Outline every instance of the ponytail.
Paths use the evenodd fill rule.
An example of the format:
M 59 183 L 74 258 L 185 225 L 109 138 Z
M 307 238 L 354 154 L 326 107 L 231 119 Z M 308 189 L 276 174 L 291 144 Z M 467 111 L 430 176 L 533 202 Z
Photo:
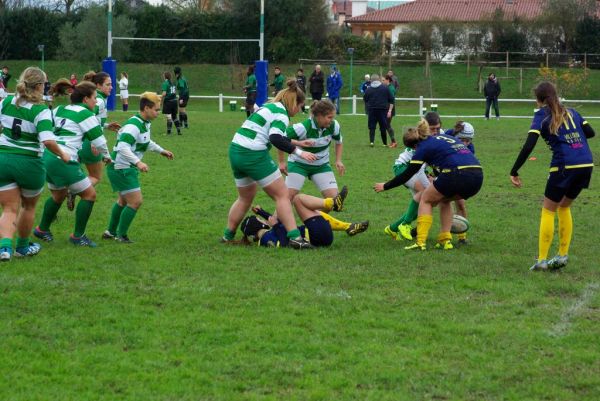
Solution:
M 534 92 L 538 101 L 542 104 L 546 105 L 549 109 L 551 114 L 551 118 L 549 128 L 551 134 L 556 135 L 560 126 L 568 117 L 567 109 L 563 106 L 558 97 L 555 86 L 549 82 L 541 82 L 536 88 Z
M 286 82 L 287 88 L 284 89 L 278 92 L 272 102 L 279 102 L 283 103 L 288 111 L 296 108 L 299 104 L 304 103 L 305 99 L 305 94 L 299 87 L 295 79 L 291 79 Z

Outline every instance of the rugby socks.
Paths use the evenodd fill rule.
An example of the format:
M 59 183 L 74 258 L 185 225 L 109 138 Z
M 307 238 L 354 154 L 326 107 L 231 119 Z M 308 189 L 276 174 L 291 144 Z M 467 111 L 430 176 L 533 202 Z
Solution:
M 228 241 L 230 241 L 234 239 L 235 235 L 235 231 L 231 231 L 229 228 L 225 228 L 223 235 L 223 238 Z
M 119 222 L 124 206 L 119 205 L 119 203 L 115 202 L 112 209 L 110 217 L 109 224 L 107 229 L 112 235 L 116 235 L 116 233 Z
M 457 234 L 458 241 L 459 240 L 466 240 L 467 236 L 467 234 L 465 233 L 459 233 L 461 234 Z
M 400 219 L 390 225 L 390 227 L 394 232 L 398 232 L 400 225 L 405 224 L 410 224 L 416 219 L 418 215 L 418 211 L 419 203 L 411 199 L 411 200 L 405 214 L 400 217 Z
M 328 212 L 332 210 L 334 205 L 334 201 L 333 198 L 325 198 L 324 201 L 324 205 L 323 210 L 326 212 Z
M 451 241 L 452 239 L 452 234 L 449 232 L 441 232 L 438 234 L 437 241 L 437 242 L 441 244 L 445 244 L 447 241 Z
M 292 239 L 293 239 L 297 238 L 301 236 L 300 232 L 298 228 L 295 229 L 288 232 L 287 233 L 287 238 Z
M 425 246 L 429 231 L 432 225 L 433 219 L 433 215 L 422 215 L 417 217 L 417 238 L 416 243 L 420 246 Z
M 21 238 L 17 237 L 16 243 L 16 247 L 17 249 L 22 248 L 27 248 L 29 245 L 30 241 L 29 237 L 23 238 Z
M 570 207 L 560 207 L 557 209 L 559 232 L 559 255 L 564 256 L 568 255 L 571 239 L 572 239 L 573 225 L 572 217 Z
M 127 236 L 128 230 L 131 224 L 135 217 L 137 210 L 132 208 L 128 206 L 125 206 L 121 214 L 119 223 L 117 229 L 117 236 L 121 237 L 123 236 Z
M 174 122 L 177 132 L 178 135 L 181 135 L 181 131 L 180 127 L 181 125 L 180 121 L 176 119 L 175 121 L 174 119 Z
M 553 239 L 554 229 L 554 221 L 555 213 L 545 208 L 542 208 L 540 223 L 539 234 L 539 248 L 538 261 L 546 260 L 548 255 L 551 244 Z
M 94 205 L 94 201 L 87 200 L 81 199 L 78 204 L 76 210 L 75 224 L 75 228 L 73 234 L 74 238 L 80 238 L 85 232 L 86 227 Z
M 124 104 L 123 103 L 122 108 L 124 112 L 128 111 L 128 104 Z
M 330 215 L 321 211 L 319 211 L 319 213 L 324 219 L 328 221 L 333 231 L 343 231 L 347 230 L 350 226 L 351 224 L 334 218 Z
M 12 238 L 4 238 L 0 239 L 0 248 L 8 248 L 12 249 Z
M 171 120 L 167 120 L 167 134 L 170 135 L 172 130 L 173 122 Z
M 41 221 L 38 227 L 40 231 L 44 232 L 49 231 L 50 227 L 60 208 L 62 204 L 57 204 L 51 196 L 45 203 Z
M 179 114 L 179 118 L 181 122 L 185 128 L 188 128 L 188 122 L 187 113 L 185 112 L 180 112 Z

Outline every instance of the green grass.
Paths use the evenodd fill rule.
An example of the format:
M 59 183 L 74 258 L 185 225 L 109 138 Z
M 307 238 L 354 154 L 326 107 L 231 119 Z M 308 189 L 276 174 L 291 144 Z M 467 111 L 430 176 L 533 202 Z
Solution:
M 383 227 L 402 213 L 410 197 L 403 187 L 376 195 L 371 184 L 391 178 L 391 167 L 399 151 L 368 146 L 365 116 L 340 116 L 344 137 L 347 174 L 338 181 L 351 189 L 344 212 L 335 216 L 347 220 L 371 219 L 371 229 L 353 239 L 339 232 L 331 248 L 308 252 L 218 244 L 235 191 L 226 153 L 232 134 L 242 121 L 243 113 L 202 111 L 190 107 L 191 127 L 183 136 L 165 137 L 162 116 L 153 126 L 153 139 L 176 154 L 173 162 L 149 153 L 150 172 L 141 178 L 145 201 L 130 230 L 133 246 L 100 241 L 114 197 L 105 178 L 98 186 L 98 198 L 88 228 L 89 236 L 101 243 L 97 249 L 76 249 L 67 242 L 75 215 L 63 209 L 52 229 L 57 239 L 34 258 L 0 265 L 0 393 L 2 400 L 423 400 L 597 400 L 600 396 L 600 269 L 600 251 L 596 246 L 599 173 L 573 206 L 574 236 L 569 267 L 557 274 L 535 274 L 527 271 L 536 256 L 539 216 L 549 157 L 548 149 L 540 142 L 533 154 L 539 159 L 527 162 L 521 171 L 524 187 L 520 190 L 511 188 L 508 173 L 525 137 L 529 120 L 475 121 L 477 154 L 486 170 L 483 190 L 468 202 L 471 246 L 449 252 L 434 251 L 410 253 L 383 234 Z M 273 210 L 273 202 L 260 192 L 255 202 Z M 415 124 L 414 119 L 396 119 L 395 128 Z M 600 159 L 598 138 L 591 141 L 596 161 Z M 124 113 L 111 113 L 111 120 L 125 121 Z M 307 182 L 306 192 L 316 194 L 313 184 Z M 430 240 L 438 230 L 435 221 Z M 38 210 L 48 196 L 44 192 Z
M 432 65 L 429 79 L 424 74 L 424 66 L 409 63 L 391 65 L 400 81 L 400 88 L 396 97 L 416 97 L 421 96 L 443 98 L 483 98 L 482 94 L 478 92 L 478 68 L 472 65 L 469 74 L 465 65 Z M 181 66 L 190 86 L 191 95 L 217 95 L 221 92 L 225 95 L 243 96 L 242 89 L 246 76 L 246 66 L 238 65 L 222 65 L 195 64 Z M 146 90 L 160 90 L 163 71 L 172 71 L 175 65 L 152 64 L 118 63 L 117 72 L 126 71 L 129 75 L 130 93 L 140 93 Z M 491 72 L 495 72 L 500 80 L 502 88 L 501 98 L 533 98 L 532 90 L 540 79 L 536 69 L 523 69 L 523 88 L 519 89 L 519 71 L 512 69 L 507 73 L 504 68 L 486 68 L 481 71 L 485 77 Z M 350 66 L 342 63 L 339 67 L 344 80 L 344 86 L 341 92 L 341 96 L 350 96 L 350 86 L 352 94 L 360 95 L 359 86 L 365 74 L 387 74 L 387 66 L 354 65 L 352 69 L 352 85 L 350 85 Z M 101 63 L 85 63 L 57 61 L 50 60 L 45 62 L 45 69 L 52 82 L 62 77 L 69 78 L 71 73 L 76 73 L 80 79 L 90 69 L 101 69 Z M 581 89 L 565 97 L 580 99 L 600 99 L 600 70 L 590 70 L 585 90 Z M 10 68 L 14 78 L 9 87 L 13 89 L 18 76 L 23 69 L 31 65 L 40 66 L 40 61 L 23 60 L 3 61 Z M 300 64 L 282 64 L 282 73 L 288 77 L 293 77 Z M 308 77 L 313 69 L 314 65 L 302 65 Z M 269 64 L 271 77 L 276 62 Z M 327 65 L 323 65 L 323 71 L 327 74 L 329 70 Z M 567 69 L 559 69 L 559 73 L 564 73 Z

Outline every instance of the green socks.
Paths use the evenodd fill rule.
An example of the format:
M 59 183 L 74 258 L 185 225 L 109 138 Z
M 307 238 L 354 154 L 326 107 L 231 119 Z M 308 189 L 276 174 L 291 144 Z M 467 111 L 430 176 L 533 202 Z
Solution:
M 41 221 L 38 228 L 42 231 L 49 231 L 50 227 L 60 208 L 61 204 L 56 203 L 51 196 L 45 203 Z
M 127 235 L 128 230 L 137 212 L 137 210 L 127 206 L 124 207 L 122 212 L 120 218 L 117 229 L 117 235 L 122 237 Z
M 76 210 L 75 227 L 73 235 L 74 237 L 79 238 L 85 233 L 85 229 L 93 208 L 94 201 L 85 200 L 81 199 L 78 203 Z
M 295 228 L 297 229 L 292 230 L 288 232 L 287 233 L 287 238 L 293 239 L 298 237 L 300 236 L 300 232 L 299 229 Z
M 12 238 L 4 238 L 0 239 L 0 248 L 11 248 L 12 250 Z
M 234 232 L 227 228 L 226 227 L 224 231 L 223 238 L 228 241 L 229 241 L 233 240 L 235 236 L 235 232 Z
M 405 224 L 410 224 L 416 219 L 418 215 L 418 211 L 419 203 L 411 199 L 408 207 L 404 215 L 397 221 L 390 225 L 390 227 L 394 232 L 398 232 L 400 225 Z
M 122 212 L 125 207 L 118 204 L 120 203 L 116 202 L 115 203 L 112 209 L 110 217 L 109 225 L 108 226 L 108 230 L 112 235 L 116 235 L 117 229 L 120 219 Z

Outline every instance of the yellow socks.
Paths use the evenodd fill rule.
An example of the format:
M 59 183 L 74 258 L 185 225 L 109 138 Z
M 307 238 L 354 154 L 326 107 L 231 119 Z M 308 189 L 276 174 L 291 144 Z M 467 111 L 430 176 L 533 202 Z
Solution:
M 433 219 L 433 215 L 420 215 L 417 219 L 417 236 L 416 243 L 421 246 L 425 246 L 429 231 L 432 225 Z
M 347 230 L 350 226 L 352 224 L 345 222 L 344 222 L 334 218 L 330 215 L 321 211 L 319 211 L 320 215 L 327 220 L 330 224 L 333 231 L 343 231 Z M 332 198 L 327 198 L 330 199 Z
M 452 239 L 452 234 L 449 232 L 440 232 L 438 235 L 437 242 L 443 244 L 448 241 L 451 241 Z
M 555 213 L 545 208 L 542 208 L 540 224 L 539 233 L 539 248 L 538 261 L 545 260 L 547 259 L 550 247 L 553 239 L 554 229 L 554 219 Z
M 332 210 L 334 205 L 334 201 L 333 198 L 325 198 L 324 200 L 324 204 L 323 211 L 328 212 Z
M 572 236 L 573 228 L 573 224 L 571 212 L 569 207 L 564 208 L 560 207 L 557 209 L 559 232 L 559 255 L 562 256 L 568 255 L 569 248 Z

